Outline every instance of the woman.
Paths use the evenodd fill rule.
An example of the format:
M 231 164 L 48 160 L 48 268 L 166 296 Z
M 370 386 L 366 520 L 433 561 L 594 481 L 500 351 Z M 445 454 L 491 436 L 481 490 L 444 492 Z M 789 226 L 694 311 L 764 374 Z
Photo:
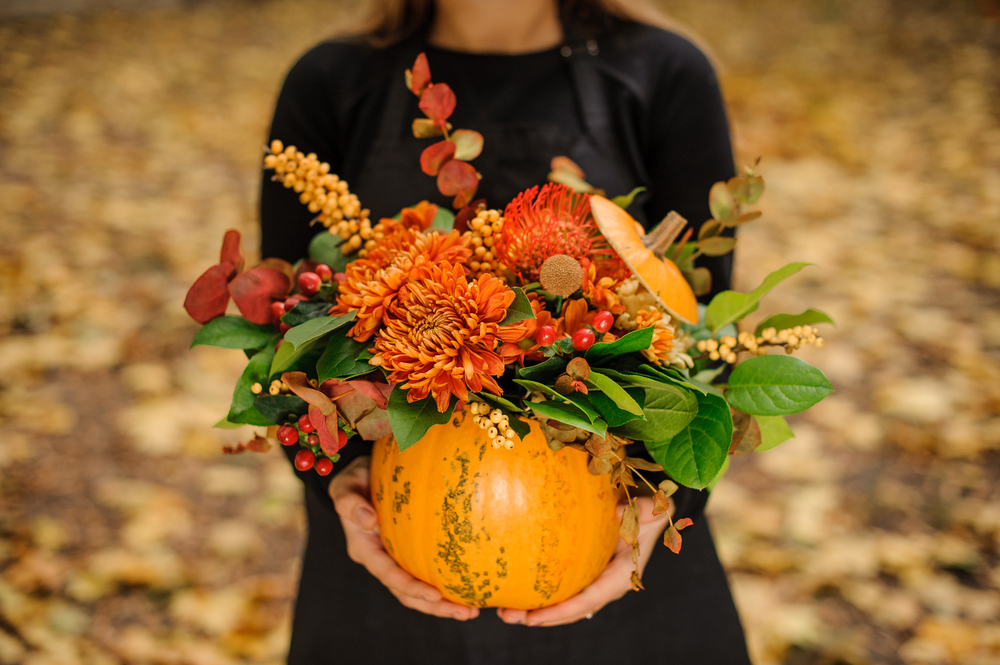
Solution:
M 650 26 L 608 0 L 385 0 L 359 38 L 323 43 L 305 55 L 290 71 L 277 105 L 270 136 L 327 160 L 378 219 L 423 199 L 449 205 L 417 165 L 426 142 L 412 138 L 410 123 L 421 114 L 402 77 L 419 52 L 427 53 L 434 82 L 448 82 L 459 100 L 451 123 L 482 132 L 486 146 L 474 165 L 483 175 L 478 194 L 500 209 L 522 190 L 545 181 L 552 156 L 567 155 L 584 169 L 589 181 L 615 195 L 646 185 L 647 190 L 630 209 L 643 224 L 655 223 L 671 209 L 694 221 L 708 218 L 707 193 L 712 183 L 734 175 L 726 118 L 714 73 L 703 52 L 675 33 Z M 640 506 L 643 580 L 648 590 L 629 594 L 630 552 L 623 546 L 599 579 L 573 599 L 537 611 L 502 609 L 484 613 L 443 600 L 437 590 L 405 573 L 382 549 L 368 492 L 368 459 L 363 444 L 351 442 L 331 476 L 304 473 L 309 532 L 288 662 L 314 664 L 347 660 L 365 663 L 609 663 L 640 658 L 686 663 L 748 663 L 742 630 L 704 518 L 699 517 L 708 493 L 685 490 L 675 495 L 674 517 L 695 516 L 697 525 L 685 530 L 682 554 L 672 555 L 659 543 L 666 517 L 652 518 L 649 502 Z M 295 260 L 307 254 L 310 216 L 293 192 L 265 178 L 262 190 L 262 255 Z M 716 290 L 729 288 L 729 257 L 708 263 Z

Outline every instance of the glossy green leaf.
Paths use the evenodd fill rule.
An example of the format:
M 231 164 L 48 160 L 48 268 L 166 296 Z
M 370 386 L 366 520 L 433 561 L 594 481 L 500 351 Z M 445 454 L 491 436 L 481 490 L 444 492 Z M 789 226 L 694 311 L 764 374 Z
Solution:
M 678 483 L 697 489 L 708 487 L 722 470 L 726 459 L 733 429 L 729 407 L 724 399 L 711 394 L 697 396 L 697 413 L 687 427 L 668 440 L 647 442 L 646 447 L 655 461 L 663 466 L 666 473 Z
M 525 405 L 542 418 L 552 419 L 602 436 L 606 436 L 607 424 L 602 418 L 593 423 L 576 405 L 549 401 L 528 403 Z
M 504 326 L 535 318 L 530 302 L 522 289 L 518 287 L 512 287 L 515 294 L 515 299 L 508 308 L 505 318 L 501 321 L 499 325 Z
M 564 357 L 555 356 L 540 363 L 520 368 L 517 371 L 518 376 L 523 379 L 545 383 L 554 380 L 558 375 L 563 373 L 568 361 Z
M 585 352 L 584 357 L 592 365 L 601 365 L 618 356 L 643 350 L 649 348 L 652 341 L 654 331 L 653 326 L 632 331 L 611 343 L 596 343 Z
M 814 324 L 823 323 L 835 324 L 831 317 L 821 311 L 814 309 L 808 309 L 799 314 L 778 314 L 770 316 L 759 324 L 755 330 L 755 335 L 760 335 L 762 331 L 767 328 L 772 327 L 779 330 Z
M 276 340 L 277 333 L 273 325 L 261 325 L 255 324 L 239 316 L 220 316 L 209 321 L 197 331 L 190 346 L 205 345 L 236 349 L 261 349 Z
M 456 401 L 454 397 L 449 408 L 443 413 L 438 411 L 435 401 L 431 396 L 411 403 L 407 401 L 407 391 L 396 384 L 390 394 L 388 406 L 388 416 L 393 435 L 401 452 L 415 444 L 424 436 L 429 428 L 433 426 L 446 423 L 450 420 Z
M 748 359 L 736 366 L 729 378 L 726 398 L 733 407 L 752 415 L 771 416 L 788 415 L 800 412 L 816 404 L 832 391 L 829 381 L 820 370 L 797 358 L 787 355 L 766 355 Z
M 296 395 L 272 395 L 264 393 L 256 397 L 254 404 L 258 411 L 272 423 L 279 424 L 306 413 L 308 409 L 308 404 Z
M 714 219 L 719 220 L 731 218 L 736 210 L 736 203 L 725 182 L 717 182 L 711 188 L 709 194 L 709 204 L 711 213 Z
M 769 274 L 757 288 L 747 294 L 734 291 L 725 291 L 716 295 L 706 309 L 704 319 L 705 327 L 714 334 L 725 325 L 736 322 L 756 310 L 762 297 L 785 279 L 811 264 L 806 262 L 795 262 L 787 265 Z
M 253 383 L 260 383 L 266 391 L 268 384 L 268 370 L 275 355 L 274 345 L 267 345 L 250 359 L 235 387 L 229 413 L 227 417 L 229 422 L 259 426 L 268 426 L 274 424 L 255 408 L 254 403 L 256 396 L 251 390 Z
M 237 429 L 244 426 L 243 424 L 239 423 L 232 423 L 225 417 L 213 425 L 213 428 L 228 429 Z
M 523 413 L 525 409 L 523 409 L 504 397 L 483 391 L 484 392 L 476 393 L 476 396 L 496 407 L 514 413 Z
M 331 307 L 331 303 L 320 300 L 315 301 L 300 301 L 288 312 L 281 319 L 284 324 L 294 327 L 302 324 L 311 319 L 323 317 L 327 316 L 327 312 Z
M 271 376 L 277 375 L 292 368 L 298 360 L 318 346 L 325 336 L 341 327 L 346 325 L 355 318 L 355 312 L 345 315 L 312 319 L 287 331 L 283 342 L 274 357 L 271 367 Z
M 589 377 L 586 383 L 598 389 L 605 395 L 614 401 L 619 408 L 623 410 L 641 417 L 643 416 L 642 408 L 622 387 L 609 377 L 597 372 L 591 372 Z
M 694 392 L 668 384 L 663 384 L 656 388 L 647 388 L 643 410 L 645 420 L 632 421 L 617 429 L 616 433 L 628 438 L 639 441 L 667 441 L 681 431 L 692 421 L 698 411 L 698 398 Z
M 317 364 L 317 377 L 320 384 L 330 379 L 348 379 L 369 373 L 376 368 L 365 361 L 357 360 L 358 355 L 362 353 L 371 342 L 361 343 L 344 334 L 332 336 Z
M 448 233 L 453 229 L 455 216 L 450 210 L 443 206 L 438 206 L 436 214 L 431 225 L 432 228 L 440 229 L 444 233 Z
M 644 415 L 638 415 L 622 409 L 605 393 L 596 391 L 589 394 L 589 398 L 591 403 L 608 425 L 608 427 L 618 427 L 632 421 L 644 419 Z M 629 396 L 639 405 L 641 410 L 645 401 L 645 391 L 640 388 L 633 387 L 624 389 Z
M 772 449 L 784 442 L 794 437 L 794 433 L 782 416 L 755 416 L 761 433 L 761 444 L 757 447 L 755 452 L 760 452 Z

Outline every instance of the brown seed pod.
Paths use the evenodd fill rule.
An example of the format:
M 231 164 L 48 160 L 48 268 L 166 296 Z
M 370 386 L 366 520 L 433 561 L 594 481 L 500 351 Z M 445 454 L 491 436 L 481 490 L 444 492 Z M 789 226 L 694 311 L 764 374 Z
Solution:
M 539 281 L 544 289 L 557 296 L 568 297 L 581 288 L 583 279 L 583 270 L 577 260 L 565 254 L 557 254 L 550 257 L 542 264 L 539 274 Z

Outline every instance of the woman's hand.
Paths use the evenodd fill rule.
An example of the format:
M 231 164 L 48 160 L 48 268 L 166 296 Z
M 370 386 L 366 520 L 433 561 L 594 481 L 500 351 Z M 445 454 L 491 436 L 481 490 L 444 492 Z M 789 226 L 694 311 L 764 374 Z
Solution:
M 369 467 L 370 457 L 359 457 L 338 473 L 330 483 L 329 492 L 341 521 L 346 538 L 348 556 L 354 561 L 362 565 L 394 594 L 404 606 L 427 614 L 460 620 L 465 620 L 477 617 L 480 610 L 444 600 L 437 589 L 413 577 L 399 566 L 386 552 L 378 532 L 378 521 L 376 512 L 370 501 Z
M 551 606 L 532 611 L 503 608 L 498 608 L 497 613 L 502 620 L 511 624 L 525 624 L 529 626 L 553 626 L 571 623 L 590 617 L 609 603 L 622 597 L 631 590 L 631 575 L 634 569 L 631 557 L 632 548 L 619 538 L 618 545 L 613 557 L 599 577 L 575 596 Z M 640 530 L 638 535 L 639 551 L 638 567 L 641 576 L 656 543 L 661 537 L 668 524 L 668 513 L 672 514 L 674 507 L 672 501 L 669 511 L 656 516 L 652 515 L 653 497 L 641 496 L 636 498 Z M 619 521 L 626 504 L 619 504 L 618 515 Z

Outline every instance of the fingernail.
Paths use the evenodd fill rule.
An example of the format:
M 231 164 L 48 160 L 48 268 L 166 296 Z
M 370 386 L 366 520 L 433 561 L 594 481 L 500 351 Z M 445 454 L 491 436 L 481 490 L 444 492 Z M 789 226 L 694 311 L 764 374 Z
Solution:
M 464 616 L 461 612 L 456 612 L 452 614 L 453 618 L 458 619 L 456 620 L 461 620 L 465 617 Z
M 440 599 L 432 594 L 428 594 L 423 596 L 423 599 L 429 602 L 436 602 Z

